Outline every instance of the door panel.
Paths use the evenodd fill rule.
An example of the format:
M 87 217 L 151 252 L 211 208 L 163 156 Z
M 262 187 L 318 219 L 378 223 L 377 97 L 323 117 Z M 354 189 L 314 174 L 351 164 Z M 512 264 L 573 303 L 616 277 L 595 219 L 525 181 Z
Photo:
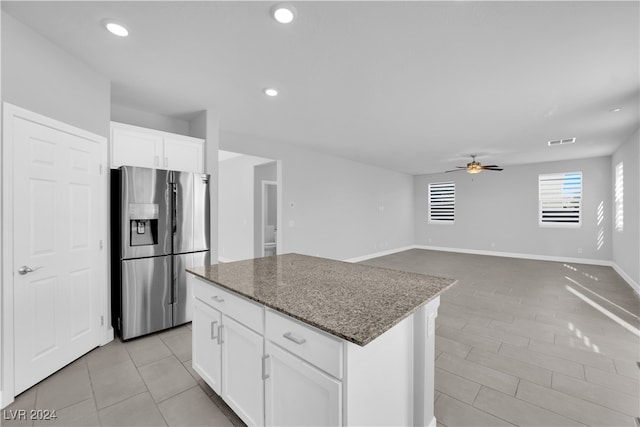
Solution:
M 210 176 L 205 174 L 193 174 L 193 192 L 194 196 L 193 201 L 193 251 L 210 250 L 210 203 L 209 184 Z
M 191 321 L 193 316 L 192 311 L 192 305 L 193 295 L 190 282 L 187 277 L 186 269 L 195 266 L 209 265 L 210 261 L 210 251 L 206 252 L 199 252 L 188 254 L 174 255 L 173 273 L 174 277 L 174 297 L 173 312 L 174 326 L 180 325 Z
M 167 255 L 171 253 L 171 206 L 169 188 L 169 171 L 125 166 L 121 169 L 121 215 L 122 233 L 121 237 L 122 247 L 121 255 L 123 259 Z M 144 234 L 151 234 L 157 243 L 153 244 L 136 245 L 135 238 L 140 236 L 140 231 Z M 137 221 L 145 221 L 149 220 L 141 230 L 137 230 Z
M 193 212 L 193 199 L 194 195 L 193 190 L 193 174 L 184 172 L 173 172 L 173 181 L 175 186 L 174 201 L 175 220 L 176 222 L 175 227 L 176 231 L 173 237 L 173 253 L 185 253 L 195 251 L 193 239 L 194 231 Z
M 266 342 L 266 351 L 269 377 L 265 381 L 265 426 L 342 426 L 342 388 L 340 382 L 300 359 L 292 355 L 270 342 Z
M 223 314 L 222 347 L 222 397 L 225 401 L 247 425 L 262 425 L 264 418 L 264 390 L 262 373 L 263 337 Z
M 80 338 L 85 334 L 91 333 L 91 308 L 83 303 L 90 299 L 90 289 L 86 284 L 91 282 L 91 269 L 82 269 L 70 273 L 70 280 L 69 284 L 70 292 L 70 303 L 74 310 L 70 313 L 71 321 L 71 339 L 75 340 Z
M 219 328 L 221 324 L 221 313 L 198 300 L 194 300 L 194 305 L 192 332 L 193 336 L 192 343 L 193 348 L 192 357 L 192 365 L 194 369 L 217 394 L 221 394 L 221 344 L 218 338 Z
M 192 141 L 164 136 L 164 155 L 167 162 L 165 166 L 168 169 L 179 171 L 201 172 L 203 169 L 203 143 L 200 141 Z
M 90 186 L 85 184 L 70 184 L 69 190 L 71 212 L 70 219 L 71 250 L 86 250 L 89 246 L 90 231 L 89 227 L 91 207 L 91 201 Z
M 138 336 L 147 334 L 167 328 L 172 326 L 171 256 L 156 257 L 121 261 L 122 265 L 122 338 L 126 340 Z
M 14 319 L 14 393 L 18 394 L 98 345 L 100 336 L 99 284 L 104 283 L 104 277 L 98 273 L 101 261 L 97 220 L 101 216 L 99 211 L 100 179 L 100 144 L 71 132 L 10 115 L 14 164 L 13 181 L 13 216 L 14 220 L 13 243 L 14 270 L 13 289 Z M 29 266 L 33 271 L 26 274 L 18 274 L 20 266 Z
M 158 168 L 163 167 L 163 142 L 161 136 L 127 127 L 125 128 L 112 125 L 111 137 L 112 151 L 112 167 L 116 168 L 123 165 L 136 166 L 150 168 Z

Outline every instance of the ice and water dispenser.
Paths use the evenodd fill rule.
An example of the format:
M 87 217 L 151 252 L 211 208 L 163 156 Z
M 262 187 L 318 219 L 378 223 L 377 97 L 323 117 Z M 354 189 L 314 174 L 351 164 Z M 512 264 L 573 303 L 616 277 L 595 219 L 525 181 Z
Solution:
M 158 242 L 158 226 L 159 208 L 158 204 L 149 204 L 131 203 L 129 206 L 129 221 L 130 245 L 135 246 L 156 245 Z

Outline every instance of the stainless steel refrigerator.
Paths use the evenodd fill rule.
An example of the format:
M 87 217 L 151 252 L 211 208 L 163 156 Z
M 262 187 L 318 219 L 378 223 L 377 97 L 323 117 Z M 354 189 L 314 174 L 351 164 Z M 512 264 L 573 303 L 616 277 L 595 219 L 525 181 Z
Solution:
M 111 172 L 112 280 L 112 322 L 117 334 L 124 340 L 151 333 L 191 321 L 192 314 L 190 292 L 187 286 L 185 267 L 210 264 L 210 216 L 209 175 L 127 166 L 123 166 Z

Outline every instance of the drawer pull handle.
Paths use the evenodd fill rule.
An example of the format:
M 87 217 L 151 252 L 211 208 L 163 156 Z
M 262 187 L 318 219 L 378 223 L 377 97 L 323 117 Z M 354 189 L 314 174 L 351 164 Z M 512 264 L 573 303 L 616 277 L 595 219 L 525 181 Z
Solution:
M 291 332 L 288 332 L 284 334 L 283 333 L 283 337 L 295 343 L 300 345 L 305 343 L 306 341 L 306 339 L 294 336 Z
M 211 340 L 217 339 L 218 338 L 215 334 L 215 330 L 218 329 L 214 326 L 219 322 L 215 321 L 212 321 L 211 324 Z
M 224 298 L 220 297 L 216 295 L 217 296 L 213 296 L 210 298 L 219 303 L 220 303 L 224 302 Z
M 218 329 L 218 344 L 221 345 L 224 343 L 222 336 L 224 325 L 221 324 Z

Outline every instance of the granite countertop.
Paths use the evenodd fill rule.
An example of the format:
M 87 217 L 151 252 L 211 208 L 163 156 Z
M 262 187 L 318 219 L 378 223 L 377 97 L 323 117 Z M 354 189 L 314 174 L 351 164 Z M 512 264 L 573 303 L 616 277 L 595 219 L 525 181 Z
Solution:
M 215 265 L 187 268 L 189 272 L 264 305 L 353 343 L 364 346 L 411 314 L 422 305 L 431 300 L 454 284 L 457 280 L 376 267 L 296 254 L 281 255 Z

